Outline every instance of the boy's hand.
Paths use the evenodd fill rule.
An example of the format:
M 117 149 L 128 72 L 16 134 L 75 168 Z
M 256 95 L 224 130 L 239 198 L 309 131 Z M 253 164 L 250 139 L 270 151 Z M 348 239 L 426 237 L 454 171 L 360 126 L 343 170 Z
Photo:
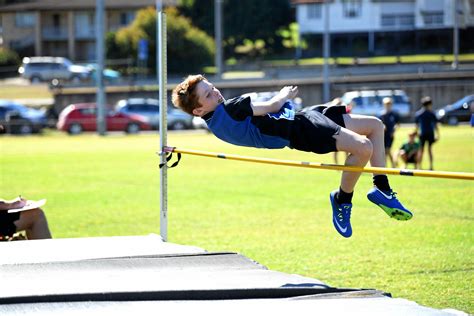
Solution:
M 15 199 L 10 201 L 10 209 L 22 208 L 23 207 L 27 204 L 27 200 L 21 197 L 19 197 Z
M 298 93 L 298 87 L 296 86 L 286 86 L 282 88 L 279 93 L 280 94 L 286 98 L 289 99 L 293 99 Z
M 19 197 L 18 198 L 8 201 L 2 201 L 0 204 L 0 211 L 5 211 L 10 209 L 21 208 L 27 204 L 27 200 L 23 198 Z

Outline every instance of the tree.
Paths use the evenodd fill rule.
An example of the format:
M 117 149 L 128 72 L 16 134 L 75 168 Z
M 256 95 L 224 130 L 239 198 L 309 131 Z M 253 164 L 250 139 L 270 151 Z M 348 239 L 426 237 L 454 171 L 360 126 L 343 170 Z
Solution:
M 236 47 L 242 48 L 250 45 L 247 43 L 253 43 L 253 49 L 247 50 L 255 55 L 255 43 L 259 43 L 264 42 L 265 51 L 269 54 L 280 52 L 283 48 L 281 35 L 277 34 L 277 30 L 287 27 L 294 19 L 294 11 L 290 6 L 289 0 L 224 0 L 224 14 L 223 18 L 224 24 L 224 40 L 226 47 L 226 57 L 236 54 Z M 179 0 L 179 6 L 180 12 L 189 17 L 195 25 L 209 34 L 214 34 L 214 2 L 211 0 Z
M 167 61 L 168 71 L 173 72 L 187 72 L 200 71 L 203 66 L 211 65 L 213 63 L 214 49 L 214 40 L 204 32 L 192 25 L 191 21 L 187 18 L 180 16 L 176 8 L 171 7 L 165 9 L 167 26 Z M 135 19 L 132 24 L 119 30 L 115 34 L 110 32 L 107 38 L 107 58 L 130 58 L 137 59 L 137 50 L 139 41 L 142 39 L 148 40 L 148 62 L 147 67 L 151 72 L 155 72 L 156 66 L 156 22 L 157 18 L 155 8 L 151 7 L 138 11 Z

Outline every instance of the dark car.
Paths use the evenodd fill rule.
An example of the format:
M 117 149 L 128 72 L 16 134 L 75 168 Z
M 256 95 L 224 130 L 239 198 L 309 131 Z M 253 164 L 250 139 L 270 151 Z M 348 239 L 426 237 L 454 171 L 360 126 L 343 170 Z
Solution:
M 120 112 L 130 114 L 136 114 L 147 117 L 153 129 L 158 129 L 160 117 L 160 108 L 158 99 L 144 98 L 129 98 L 131 99 L 120 100 L 116 105 L 115 109 Z M 193 127 L 192 122 L 193 117 L 190 115 L 174 107 L 168 106 L 167 123 L 169 129 L 178 130 L 189 129 Z
M 46 126 L 47 120 L 45 112 L 35 109 L 29 108 L 22 104 L 7 100 L 0 100 L 0 125 L 2 126 L 0 129 L 0 133 L 23 134 L 39 133 Z
M 439 121 L 444 124 L 456 125 L 460 122 L 469 122 L 474 111 L 474 95 L 469 95 L 451 104 L 446 106 L 440 109 L 435 113 Z
M 97 131 L 97 108 L 95 103 L 81 103 L 79 104 L 72 104 L 68 106 L 60 113 L 57 125 L 58 130 L 65 131 L 72 135 L 81 133 L 84 131 Z M 142 130 L 150 130 L 151 127 L 146 118 L 138 115 L 131 115 L 124 113 L 118 112 L 108 107 L 106 111 L 106 121 L 107 131 L 123 131 L 130 134 L 137 133 Z

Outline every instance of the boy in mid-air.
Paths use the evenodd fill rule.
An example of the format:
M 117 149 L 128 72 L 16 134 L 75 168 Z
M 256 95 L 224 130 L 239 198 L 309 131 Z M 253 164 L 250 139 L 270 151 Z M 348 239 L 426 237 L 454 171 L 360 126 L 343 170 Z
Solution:
M 385 167 L 384 136 L 384 127 L 382 122 L 375 117 L 347 114 L 345 106 L 316 107 L 312 110 L 295 112 L 288 101 L 297 95 L 298 89 L 294 86 L 286 86 L 268 102 L 252 103 L 249 97 L 238 97 L 225 100 L 219 90 L 202 75 L 190 75 L 173 90 L 172 99 L 173 103 L 187 113 L 203 118 L 214 135 L 222 140 L 236 145 L 272 149 L 288 147 L 294 149 L 321 154 L 338 151 L 343 151 L 349 153 L 344 165 L 364 167 L 369 160 L 373 167 Z M 353 235 L 350 220 L 354 188 L 360 176 L 358 172 L 343 172 L 339 189 L 329 193 L 333 212 L 333 223 L 337 231 L 346 238 Z M 401 204 L 390 187 L 387 176 L 382 174 L 374 174 L 374 187 L 366 194 L 369 200 L 382 208 L 389 216 L 398 220 L 409 220 L 413 214 Z

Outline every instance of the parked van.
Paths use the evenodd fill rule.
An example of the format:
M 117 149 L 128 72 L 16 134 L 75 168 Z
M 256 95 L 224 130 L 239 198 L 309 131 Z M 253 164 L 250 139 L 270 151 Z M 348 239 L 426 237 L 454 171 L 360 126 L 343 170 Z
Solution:
M 76 83 L 90 79 L 91 75 L 91 70 L 84 66 L 76 65 L 72 63 L 69 59 L 61 57 L 25 57 L 21 66 L 18 70 L 19 74 L 24 78 L 29 80 L 33 83 L 44 82 L 51 82 L 53 79 L 70 81 Z
M 363 90 L 359 91 L 353 91 L 347 92 L 341 97 L 343 102 L 348 105 L 351 104 L 352 108 L 351 113 L 376 116 L 380 116 L 384 112 L 384 107 L 382 101 L 385 97 L 390 97 L 393 103 L 392 110 L 398 114 L 401 119 L 406 121 L 411 118 L 411 114 L 412 106 L 408 97 L 403 90 Z

